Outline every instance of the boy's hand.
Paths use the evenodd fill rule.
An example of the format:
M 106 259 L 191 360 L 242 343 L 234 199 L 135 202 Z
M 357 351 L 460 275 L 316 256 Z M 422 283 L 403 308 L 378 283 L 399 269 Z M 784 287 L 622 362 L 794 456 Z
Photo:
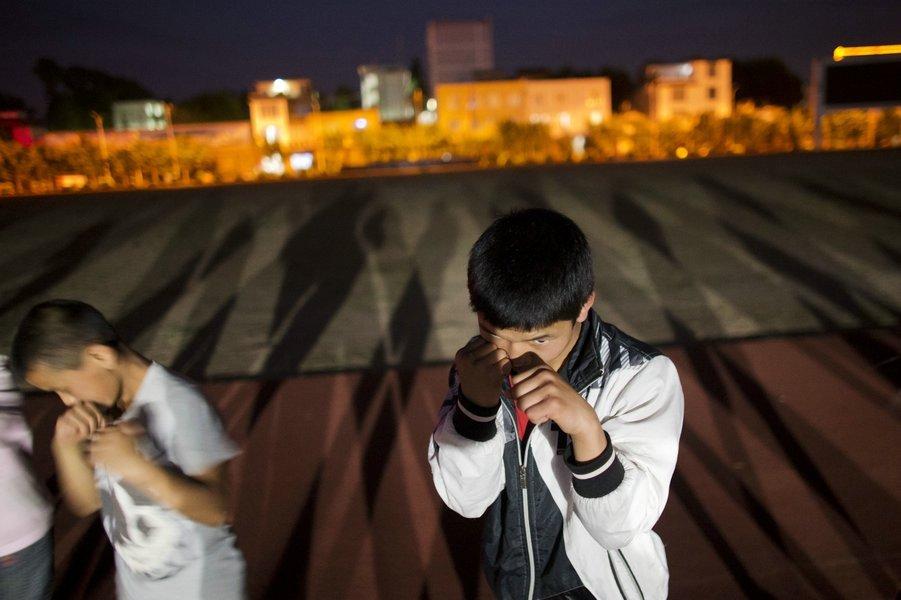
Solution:
M 554 421 L 560 429 L 571 436 L 575 447 L 577 460 L 588 460 L 600 454 L 607 445 L 600 422 L 592 407 L 554 370 L 535 354 L 530 352 L 514 359 L 512 364 L 515 374 L 512 378 L 511 396 L 534 424 L 539 425 L 549 420 Z M 578 455 L 588 455 L 584 459 Z
M 95 405 L 89 402 L 80 402 L 67 410 L 59 416 L 56 423 L 54 437 L 54 442 L 61 446 L 74 446 L 89 438 L 96 432 L 106 427 L 106 420 Z
M 97 432 L 92 438 L 89 449 L 89 460 L 95 466 L 99 466 L 109 472 L 120 476 L 127 480 L 132 481 L 139 479 L 144 474 L 149 463 L 136 447 L 136 438 L 145 432 L 138 424 L 131 422 L 124 422 Z
M 477 335 L 469 343 L 458 351 L 455 357 L 455 366 L 460 378 L 461 391 L 469 399 L 480 406 L 491 407 L 498 404 L 501 391 L 501 385 L 504 377 L 510 372 L 511 362 L 505 351 L 498 348 Z

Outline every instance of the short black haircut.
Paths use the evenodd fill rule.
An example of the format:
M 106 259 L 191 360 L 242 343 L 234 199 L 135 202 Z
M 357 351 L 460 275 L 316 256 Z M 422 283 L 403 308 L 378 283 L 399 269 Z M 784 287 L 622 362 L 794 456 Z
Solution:
M 40 363 L 56 369 L 75 369 L 81 366 L 82 352 L 88 345 L 99 344 L 109 346 L 119 351 L 122 344 L 115 330 L 97 309 L 83 302 L 72 300 L 58 299 L 41 303 L 32 307 L 21 322 L 13 339 L 10 355 L 10 369 L 21 382 L 29 369 Z
M 496 219 L 475 243 L 470 252 L 468 266 L 468 286 L 472 308 L 494 326 L 502 329 L 533 330 L 561 320 L 576 320 L 584 304 L 595 289 L 591 252 L 584 234 L 571 219 L 555 211 L 535 208 L 515 211 Z

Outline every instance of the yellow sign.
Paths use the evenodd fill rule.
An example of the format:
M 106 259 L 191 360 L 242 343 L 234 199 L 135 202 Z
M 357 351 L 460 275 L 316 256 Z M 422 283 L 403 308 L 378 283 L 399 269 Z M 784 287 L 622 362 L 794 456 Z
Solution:
M 901 44 L 893 45 L 858 46 L 852 47 L 839 46 L 835 48 L 833 55 L 834 61 L 838 62 L 847 57 L 858 56 L 875 56 L 882 55 L 901 54 Z

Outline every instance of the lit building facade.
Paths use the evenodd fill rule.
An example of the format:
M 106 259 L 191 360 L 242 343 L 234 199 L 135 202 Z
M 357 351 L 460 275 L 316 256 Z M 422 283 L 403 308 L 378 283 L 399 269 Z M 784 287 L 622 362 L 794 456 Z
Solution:
M 293 148 L 314 150 L 319 149 L 327 139 L 345 139 L 357 132 L 370 131 L 377 131 L 380 127 L 379 109 L 370 108 L 319 112 L 313 112 L 301 118 L 291 120 L 290 126 L 292 143 Z
M 474 80 L 479 72 L 494 71 L 493 25 L 488 19 L 480 21 L 433 21 L 428 24 L 426 34 L 428 72 L 431 94 L 437 94 L 437 86 L 444 83 L 466 82 Z
M 696 115 L 709 112 L 719 117 L 725 117 L 731 115 L 733 107 L 732 62 L 727 59 L 695 60 L 679 63 L 648 65 L 645 69 L 646 82 L 642 90 L 642 103 L 646 106 L 649 116 L 655 120 L 665 120 L 677 115 Z
M 583 134 L 593 125 L 599 124 L 610 118 L 612 110 L 610 79 L 603 77 L 588 78 L 552 79 L 540 80 L 524 79 L 445 84 L 439 85 L 436 89 L 438 124 L 451 134 L 462 133 L 490 134 L 504 121 L 546 124 L 554 137 Z
M 274 79 L 255 82 L 254 90 L 250 98 L 284 98 L 288 101 L 290 113 L 295 116 L 302 116 L 312 110 L 313 92 L 311 80 L 307 79 Z
M 145 100 L 115 101 L 112 105 L 112 111 L 113 129 L 119 131 L 153 131 L 166 129 L 167 123 L 165 102 L 159 100 L 147 99 Z
M 276 79 L 267 81 L 259 81 L 255 83 L 254 92 L 250 94 L 248 100 L 252 135 L 255 142 L 259 145 L 279 146 L 291 144 L 290 120 L 309 114 L 312 110 L 313 98 L 312 86 L 309 79 Z
M 377 108 L 382 122 L 389 122 L 410 121 L 414 118 L 413 93 L 413 84 L 411 72 L 401 67 L 373 66 L 364 65 L 357 68 L 360 79 L 361 103 L 363 109 Z

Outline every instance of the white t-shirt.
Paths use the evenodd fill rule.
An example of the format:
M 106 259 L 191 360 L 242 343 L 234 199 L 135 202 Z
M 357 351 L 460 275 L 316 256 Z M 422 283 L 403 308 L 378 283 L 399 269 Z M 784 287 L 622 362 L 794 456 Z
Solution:
M 18 552 L 38 541 L 47 533 L 52 524 L 53 510 L 42 484 L 35 477 L 31 464 L 32 436 L 21 410 L 22 395 L 14 386 L 12 377 L 6 366 L 7 358 L 0 355 L 0 557 Z
M 192 600 L 197 599 L 227 600 L 244 598 L 244 559 L 234 544 L 234 535 L 228 526 L 212 527 L 194 521 L 171 509 L 161 506 L 114 475 L 96 468 L 95 479 L 102 503 L 103 524 L 115 549 L 117 591 L 120 599 Z M 235 456 L 239 451 L 223 430 L 218 416 L 196 388 L 190 383 L 156 363 L 152 362 L 131 404 L 119 420 L 139 422 L 147 432 L 137 440 L 138 449 L 154 463 L 176 473 L 196 475 Z

